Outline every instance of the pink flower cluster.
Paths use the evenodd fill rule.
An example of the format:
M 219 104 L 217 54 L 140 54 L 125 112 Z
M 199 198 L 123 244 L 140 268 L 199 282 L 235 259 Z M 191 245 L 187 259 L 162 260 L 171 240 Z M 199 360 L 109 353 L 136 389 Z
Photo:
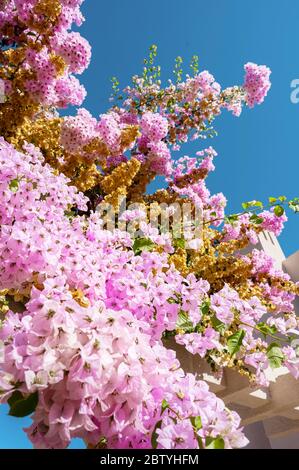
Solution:
M 78 32 L 66 32 L 64 33 L 56 33 L 56 34 L 51 41 L 51 45 L 55 53 L 64 59 L 69 68 L 69 73 L 81 74 L 88 66 L 90 62 L 91 56 L 91 47 L 87 40 L 81 36 Z
M 248 106 L 252 108 L 256 104 L 261 104 L 266 96 L 271 86 L 270 80 L 269 79 L 271 72 L 269 68 L 263 65 L 259 66 L 253 63 L 247 63 L 244 67 L 246 73 L 245 78 L 244 85 L 243 85 L 247 95 L 246 99 Z
M 185 346 L 186 350 L 192 354 L 199 354 L 202 358 L 206 355 L 207 351 L 215 349 L 220 349 L 221 346 L 218 340 L 220 335 L 213 328 L 207 327 L 204 334 L 196 333 L 189 333 L 177 335 L 175 339 L 177 343 Z
M 203 71 L 192 78 L 187 78 L 186 82 L 179 84 L 179 88 L 184 91 L 184 101 L 188 102 L 196 100 L 201 100 L 208 96 L 213 96 L 216 98 L 219 96 L 221 89 L 220 85 L 215 80 L 214 76 L 207 71 Z
M 259 214 L 259 216 L 263 218 L 263 221 L 261 225 L 264 230 L 267 230 L 273 232 L 276 236 L 280 235 L 281 231 L 283 230 L 284 224 L 288 219 L 285 213 L 279 216 L 275 214 L 273 209 L 269 210 L 271 211 L 264 211 Z
M 170 151 L 166 144 L 162 141 L 157 142 L 148 142 L 147 146 L 149 150 L 148 156 L 148 160 L 150 163 L 150 169 L 159 175 L 163 175 L 168 176 L 170 173 L 172 168 L 171 155 Z
M 34 7 L 38 4 L 39 0 L 2 0 L 3 5 L 5 8 L 0 13 L 0 28 L 5 24 L 14 24 L 18 18 L 25 25 L 31 20 L 37 23 L 44 20 L 44 16 L 34 13 Z M 84 19 L 80 10 L 80 7 L 84 0 L 60 0 L 62 9 L 59 18 L 59 20 L 55 26 L 55 30 L 60 31 L 69 29 L 74 22 L 77 26 L 80 26 Z
M 66 151 L 72 154 L 79 154 L 87 158 L 96 158 L 97 155 L 92 155 L 84 149 L 93 139 L 100 139 L 108 148 L 111 154 L 110 163 L 116 158 L 120 158 L 121 131 L 126 127 L 125 124 L 121 123 L 119 115 L 113 112 L 101 115 L 98 121 L 84 108 L 80 108 L 78 111 L 76 116 L 69 116 L 64 118 L 62 122 L 60 143 L 64 147 Z M 121 159 L 121 161 L 127 161 L 126 157 L 125 159 Z
M 176 85 L 172 82 L 163 90 L 160 82 L 148 81 L 143 77 L 133 77 L 134 86 L 124 88 L 125 97 L 123 104 L 124 109 L 118 111 L 128 122 L 131 120 L 136 121 L 136 116 L 145 115 L 148 121 L 148 113 L 160 114 L 160 122 L 166 118 L 168 126 L 168 135 L 163 138 L 171 143 L 174 150 L 179 150 L 181 144 L 190 140 L 204 139 L 208 137 L 211 130 L 210 124 L 216 116 L 220 114 L 223 108 L 227 109 L 237 116 L 241 115 L 242 107 L 246 102 L 251 107 L 262 102 L 270 87 L 269 75 L 271 71 L 266 67 L 250 63 L 245 66 L 246 70 L 245 85 L 230 87 L 223 90 L 208 71 L 203 71 L 190 78 L 188 74 L 184 82 L 179 80 Z M 163 134 L 162 127 L 157 132 Z
M 224 211 L 227 203 L 225 196 L 221 193 L 212 195 L 206 185 L 205 181 L 209 173 L 214 171 L 215 167 L 213 161 L 217 153 L 211 146 L 203 150 L 196 152 L 196 157 L 191 157 L 185 156 L 172 163 L 170 176 L 167 179 L 174 191 L 182 196 L 186 196 L 199 208 L 203 209 L 203 217 L 204 221 L 209 222 L 215 226 L 221 225 L 224 217 Z M 193 179 L 200 170 L 202 173 L 202 177 Z M 184 178 L 184 184 L 180 185 L 181 178 Z
M 62 76 L 58 77 L 54 63 L 51 60 L 51 51 L 44 47 L 40 53 L 32 49 L 27 50 L 27 60 L 23 67 L 29 67 L 34 74 L 34 78 L 27 80 L 25 86 L 26 90 L 31 96 L 33 100 L 48 106 L 54 106 L 64 108 L 70 105 L 78 106 L 82 104 L 86 96 L 86 91 L 75 76 L 71 75 L 67 72 Z
M 231 223 L 224 223 L 224 235 L 223 239 L 224 241 L 241 239 L 244 235 L 244 230 L 250 242 L 250 243 L 254 245 L 258 242 L 258 238 L 255 231 L 252 228 L 252 223 L 251 218 L 253 215 L 253 213 L 249 212 L 238 216 L 238 220 L 236 220 Z M 272 207 L 270 210 L 263 210 L 258 214 L 259 222 L 260 227 L 265 231 L 271 232 L 277 236 L 282 232 L 284 225 L 287 220 L 286 214 L 276 215 Z
M 119 150 L 121 134 L 120 118 L 117 113 L 112 112 L 110 113 L 100 115 L 100 119 L 97 125 L 97 129 L 99 136 L 111 151 L 112 155 L 116 153 L 116 155 Z
M 257 384 L 264 387 L 269 385 L 269 377 L 266 373 L 270 366 L 267 353 L 251 352 L 257 347 L 267 349 L 269 345 L 267 341 L 261 339 L 257 325 L 262 324 L 266 328 L 275 327 L 275 331 L 283 335 L 288 335 L 298 329 L 298 321 L 295 314 L 290 314 L 285 318 L 285 312 L 293 312 L 292 302 L 295 296 L 280 292 L 274 288 L 265 287 L 265 295 L 277 308 L 276 312 L 271 316 L 267 314 L 267 310 L 256 296 L 246 301 L 241 299 L 236 291 L 226 284 L 222 290 L 212 295 L 209 300 L 210 309 L 214 314 L 218 323 L 224 331 L 238 318 L 239 332 L 244 334 L 242 341 L 242 350 L 237 351 L 236 358 L 242 358 L 255 374 Z M 201 332 L 179 334 L 174 338 L 178 344 L 184 345 L 187 351 L 203 358 L 208 356 L 210 352 L 222 352 L 227 350 L 227 346 L 222 342 L 216 323 L 216 330 L 210 327 L 200 328 Z M 288 354 L 284 354 L 285 346 L 281 350 L 283 364 L 287 367 L 296 379 L 299 375 L 299 361 L 295 353 L 286 349 Z M 254 249 L 254 255 L 257 259 L 262 253 Z M 275 274 L 279 274 L 276 270 Z
M 236 414 L 233 420 L 225 408 L 223 402 L 215 397 L 204 382 L 196 381 L 193 375 L 185 376 L 173 352 L 158 344 L 150 345 L 150 337 L 142 332 L 144 324 L 127 311 L 116 311 L 107 309 L 100 303 L 88 310 L 78 306 L 71 296 L 67 295 L 61 279 L 56 283 L 55 279 L 46 282 L 43 291 L 34 290 L 32 297 L 23 315 L 9 314 L 4 328 L 1 332 L 1 337 L 7 344 L 5 351 L 5 364 L 0 383 L 7 389 L 7 396 L 12 391 L 9 382 L 11 374 L 23 384 L 18 388 L 25 393 L 39 392 L 39 403 L 33 418 L 33 423 L 26 431 L 36 448 L 65 448 L 73 437 L 80 437 L 96 445 L 104 435 L 109 448 L 151 448 L 150 436 L 160 415 L 158 411 L 162 405 L 162 400 L 166 400 L 170 408 L 162 417 L 162 432 L 159 436 L 159 447 L 168 448 L 162 437 L 166 428 L 174 435 L 179 426 L 188 426 L 191 416 L 202 416 L 201 437 L 223 435 L 226 447 L 238 447 L 247 443 L 240 429 L 240 420 Z M 193 448 L 198 448 L 195 434 L 193 438 Z M 189 439 L 180 445 L 188 449 Z M 178 413 L 180 418 L 175 425 L 173 419 Z M 8 338 L 15 336 L 13 342 Z
M 179 308 L 184 308 L 196 324 L 200 319 L 200 305 L 209 287 L 207 281 L 199 281 L 191 275 L 185 279 L 172 267 L 167 266 L 167 258 L 156 253 L 146 253 L 136 257 L 130 249 L 132 241 L 126 232 L 110 232 L 102 230 L 100 222 L 96 217 L 69 219 L 65 211 L 75 206 L 84 209 L 86 199 L 67 184 L 68 180 L 63 176 L 56 177 L 38 152 L 31 146 L 26 146 L 24 154 L 19 153 L 2 139 L 0 148 L 1 162 L 0 246 L 1 260 L 0 282 L 3 288 L 14 289 L 21 294 L 31 287 L 28 301 L 24 301 L 24 310 L 20 313 L 9 311 L 0 332 L 0 338 L 4 346 L 4 363 L 0 369 L 1 402 L 6 401 L 16 389 L 26 395 L 38 392 L 39 400 L 28 435 L 37 448 L 62 448 L 67 446 L 73 437 L 81 437 L 95 444 L 105 435 L 109 447 L 150 447 L 150 437 L 160 416 L 159 411 L 163 400 L 169 401 L 169 410 L 163 415 L 159 446 L 163 448 L 163 433 L 169 433 L 174 411 L 179 414 L 180 420 L 173 425 L 173 437 L 181 426 L 187 426 L 193 414 L 202 417 L 201 439 L 222 435 L 226 447 L 234 447 L 246 444 L 237 414 L 233 421 L 221 401 L 209 392 L 206 385 L 183 373 L 173 351 L 164 348 L 160 340 L 162 331 L 174 329 Z M 82 292 L 79 301 L 73 292 Z
M 144 136 L 151 142 L 160 142 L 163 138 L 167 136 L 168 130 L 168 123 L 167 119 L 162 117 L 159 113 L 146 112 L 142 115 L 141 122 L 141 130 Z
M 91 51 L 89 43 L 76 32 L 67 32 L 74 21 L 78 26 L 83 22 L 83 17 L 80 11 L 80 6 L 83 0 L 61 0 L 61 13 L 47 36 L 40 32 L 39 25 L 45 21 L 45 16 L 35 12 L 34 8 L 39 4 L 38 0 L 7 0 L 4 10 L 0 12 L 0 40 L 4 40 L 8 44 L 18 43 L 20 39 L 18 33 L 13 37 L 6 37 L 3 32 L 9 25 L 14 31 L 20 31 L 20 20 L 22 24 L 21 32 L 35 39 L 32 47 L 28 46 L 26 57 L 20 64 L 18 68 L 20 72 L 25 71 L 33 76 L 25 83 L 25 89 L 32 100 L 43 105 L 64 108 L 69 105 L 80 106 L 86 97 L 86 90 L 72 74 L 78 74 L 83 72 L 90 63 Z M 63 73 L 57 71 L 53 59 L 56 55 L 65 60 L 65 69 Z M 36 44 L 39 45 L 39 50 L 36 49 Z
M 43 272 L 54 273 L 58 266 L 58 261 L 61 255 L 61 247 L 59 241 L 62 234 L 69 229 L 64 213 L 74 205 L 82 209 L 86 209 L 86 198 L 77 192 L 76 188 L 67 186 L 68 179 L 62 174 L 57 177 L 49 166 L 44 164 L 42 155 L 32 146 L 27 144 L 24 155 L 17 152 L 1 138 L 0 143 L 0 160 L 1 164 L 0 185 L 1 202 L 0 207 L 1 234 L 0 241 L 0 257 L 1 261 L 0 276 L 0 283 L 3 288 L 10 288 L 21 289 L 23 282 L 28 282 L 34 274 Z M 54 232 L 56 236 L 56 240 L 51 239 Z
M 83 152 L 83 148 L 90 143 L 92 139 L 98 135 L 96 130 L 97 122 L 86 109 L 80 108 L 77 113 L 77 116 L 69 116 L 64 118 L 62 123 L 61 130 L 61 136 L 60 138 L 61 144 L 65 149 L 68 152 L 75 155 L 78 151 L 81 155 Z

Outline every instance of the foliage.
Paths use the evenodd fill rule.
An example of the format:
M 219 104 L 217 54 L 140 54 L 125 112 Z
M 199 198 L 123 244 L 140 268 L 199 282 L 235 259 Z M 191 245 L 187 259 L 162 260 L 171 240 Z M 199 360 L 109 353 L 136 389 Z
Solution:
M 80 25 L 83 19 L 80 9 L 83 0 L 0 0 L 0 42 L 0 79 L 4 81 L 6 100 L 0 106 L 0 259 L 0 339 L 5 359 L 0 368 L 0 400 L 10 405 L 10 415 L 18 417 L 32 414 L 32 424 L 26 431 L 36 448 L 65 448 L 73 437 L 83 438 L 90 446 L 114 448 L 229 448 L 247 445 L 238 415 L 229 411 L 201 380 L 183 371 L 174 351 L 161 340 L 171 336 L 190 353 L 207 361 L 216 372 L 230 366 L 256 384 L 268 386 L 266 368 L 285 366 L 298 378 L 299 366 L 295 350 L 290 346 L 291 332 L 298 327 L 292 303 L 299 289 L 286 275 L 276 269 L 272 259 L 253 247 L 245 256 L 239 251 L 256 243 L 263 229 L 279 235 L 286 220 L 286 207 L 298 213 L 299 198 L 271 197 L 267 207 L 260 201 L 243 202 L 243 213 L 225 215 L 226 200 L 222 193 L 212 195 L 206 186 L 206 178 L 214 168 L 215 150 L 211 147 L 198 151 L 194 157 L 174 158 L 173 153 L 188 141 L 214 136 L 213 121 L 225 109 L 239 116 L 244 105 L 250 107 L 262 103 L 270 87 L 270 69 L 251 63 L 246 64 L 244 84 L 223 90 L 208 71 L 200 71 L 197 55 L 191 61 L 192 76 L 183 77 L 183 60 L 178 56 L 174 69 L 176 82 L 162 87 L 156 47 L 152 45 L 141 76 L 133 76 L 132 85 L 122 90 L 116 77 L 112 79 L 114 106 L 96 120 L 85 108 L 79 108 L 75 116 L 60 116 L 58 110 L 69 105 L 81 106 L 86 93 L 76 76 L 89 65 L 91 49 L 86 40 L 70 29 L 73 23 Z M 181 228 L 173 204 L 181 210 L 188 203 L 192 215 L 201 210 L 201 235 L 192 239 L 187 232 L 174 237 L 173 229 Z M 165 176 L 168 187 L 147 195 L 146 187 L 157 175 Z M 169 231 L 163 231 L 162 218 L 169 216 Z M 153 227 L 148 220 L 153 213 L 159 222 Z M 137 238 L 127 228 L 127 224 L 136 227 Z M 113 219 L 118 225 L 111 228 L 104 225 Z

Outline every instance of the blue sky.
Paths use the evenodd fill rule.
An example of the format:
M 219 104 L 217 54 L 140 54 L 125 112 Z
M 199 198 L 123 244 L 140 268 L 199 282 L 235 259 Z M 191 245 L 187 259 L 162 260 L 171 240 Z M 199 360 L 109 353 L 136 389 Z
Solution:
M 116 74 L 124 88 L 128 84 L 131 76 L 141 71 L 143 59 L 152 43 L 158 44 L 158 61 L 162 67 L 162 74 L 166 81 L 171 75 L 175 57 L 181 55 L 189 62 L 192 55 L 198 54 L 200 58 L 200 68 L 209 70 L 223 87 L 243 83 L 243 65 L 249 61 L 268 65 L 272 70 L 272 87 L 264 104 L 250 111 L 246 108 L 239 119 L 226 112 L 214 122 L 219 136 L 208 142 L 217 150 L 216 171 L 209 177 L 209 187 L 212 192 L 223 192 L 229 201 L 228 208 L 231 213 L 240 210 L 241 202 L 254 199 L 267 200 L 268 196 L 286 195 L 290 198 L 299 195 L 298 173 L 299 165 L 299 104 L 292 104 L 290 100 L 291 89 L 290 84 L 293 79 L 299 78 L 299 4 L 298 0 L 249 0 L 214 0 L 210 2 L 203 0 L 86 0 L 83 9 L 86 21 L 80 31 L 90 42 L 93 48 L 93 56 L 91 65 L 81 78 L 89 93 L 84 106 L 97 116 L 109 108 L 110 78 Z M 7 417 L 7 407 L 0 407 L 0 448 L 21 448 L 30 447 L 21 430 L 30 420 L 18 420 Z M 299 248 L 297 233 L 299 226 L 299 215 L 290 214 L 289 222 L 279 240 L 287 256 Z M 203 141 L 182 148 L 182 155 L 191 155 L 208 143 Z M 75 441 L 73 447 L 81 446 L 80 442 Z

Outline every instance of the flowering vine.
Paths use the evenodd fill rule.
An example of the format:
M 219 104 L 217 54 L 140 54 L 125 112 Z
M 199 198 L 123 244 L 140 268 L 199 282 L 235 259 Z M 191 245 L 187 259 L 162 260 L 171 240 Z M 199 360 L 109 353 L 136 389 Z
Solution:
M 73 23 L 79 26 L 84 21 L 80 9 L 83 0 L 0 0 L 0 78 L 4 84 L 6 99 L 0 106 L 0 349 L 4 360 L 0 367 L 0 402 L 9 404 L 11 416 L 32 415 L 32 425 L 25 431 L 36 448 L 65 448 L 74 437 L 80 437 L 92 448 L 237 448 L 247 444 L 238 414 L 226 408 L 201 378 L 182 370 L 177 345 L 209 364 L 213 372 L 219 374 L 227 366 L 248 377 L 252 385 L 268 386 L 267 369 L 285 365 L 295 377 L 299 378 L 299 361 L 291 340 L 299 325 L 292 305 L 299 286 L 275 266 L 272 258 L 255 248 L 259 233 L 266 230 L 279 235 L 286 220 L 285 205 L 297 213 L 299 199 L 270 198 L 266 209 L 260 201 L 243 202 L 243 213 L 225 215 L 226 199 L 222 193 L 212 195 L 206 185 L 206 178 L 214 168 L 215 150 L 210 146 L 191 157 L 173 157 L 185 142 L 214 136 L 213 121 L 224 109 L 239 117 L 243 106 L 252 107 L 263 102 L 270 88 L 270 70 L 265 66 L 246 63 L 244 84 L 223 90 L 208 71 L 199 71 L 198 57 L 194 56 L 191 63 L 192 76 L 183 77 L 182 58 L 177 58 L 175 64 L 176 83 L 161 84 L 160 67 L 155 64 L 157 48 L 152 46 L 141 77 L 135 75 L 131 85 L 120 92 L 118 79 L 113 78 L 113 106 L 97 119 L 81 106 L 74 116 L 60 117 L 58 110 L 69 105 L 82 106 L 86 93 L 76 76 L 84 71 L 90 62 L 91 49 L 87 41 L 71 29 Z M 187 202 L 192 216 L 199 210 L 202 216 L 200 237 L 173 236 L 177 227 L 176 214 Z M 99 212 L 103 207 L 112 209 L 118 225 L 109 230 Z M 146 187 L 158 174 L 165 177 L 166 187 L 150 195 Z M 169 218 L 168 233 L 161 231 L 161 218 L 166 214 Z M 156 228 L 148 220 L 153 213 L 158 221 Z

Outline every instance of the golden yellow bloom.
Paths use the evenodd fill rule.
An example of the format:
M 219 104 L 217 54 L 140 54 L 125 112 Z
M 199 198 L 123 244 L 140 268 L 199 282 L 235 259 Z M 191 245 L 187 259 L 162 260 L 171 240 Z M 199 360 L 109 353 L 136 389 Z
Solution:
M 111 174 L 103 178 L 100 184 L 101 187 L 106 194 L 110 194 L 116 191 L 120 186 L 126 188 L 132 185 L 133 180 L 139 171 L 141 164 L 137 159 L 133 158 L 127 162 L 122 164 L 115 168 Z
M 84 308 L 88 308 L 90 305 L 90 304 L 89 300 L 85 297 L 83 292 L 79 289 L 75 290 L 71 290 L 71 293 L 73 298 L 80 306 Z

